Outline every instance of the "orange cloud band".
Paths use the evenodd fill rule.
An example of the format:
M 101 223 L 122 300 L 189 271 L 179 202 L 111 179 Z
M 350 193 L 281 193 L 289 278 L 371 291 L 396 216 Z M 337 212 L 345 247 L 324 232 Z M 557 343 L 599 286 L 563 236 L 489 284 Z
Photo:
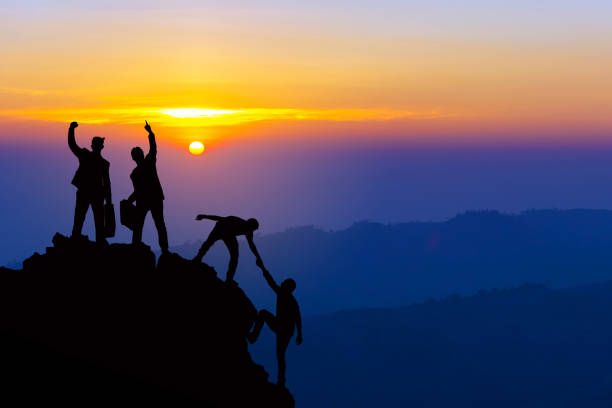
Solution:
M 158 108 L 144 107 L 142 108 L 112 108 L 62 109 L 32 110 L 0 110 L 0 115 L 6 119 L 27 120 L 40 120 L 58 122 L 68 122 L 75 120 L 83 123 L 98 124 L 114 123 L 119 124 L 132 124 L 139 123 L 147 119 L 163 126 L 175 127 L 229 126 L 258 121 L 281 120 L 299 121 L 304 120 L 346 121 L 385 120 L 408 118 L 428 119 L 457 117 L 458 115 L 435 110 L 423 111 L 372 109 L 299 109 L 271 108 L 241 109 L 236 110 L 200 108 Z

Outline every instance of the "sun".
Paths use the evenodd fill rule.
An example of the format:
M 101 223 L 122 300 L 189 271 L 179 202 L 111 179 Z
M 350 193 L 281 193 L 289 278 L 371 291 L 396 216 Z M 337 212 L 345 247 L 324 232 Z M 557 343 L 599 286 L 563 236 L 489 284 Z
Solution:
M 195 155 L 199 155 L 203 153 L 204 151 L 204 144 L 199 141 L 193 141 L 189 146 L 189 150 L 191 154 Z

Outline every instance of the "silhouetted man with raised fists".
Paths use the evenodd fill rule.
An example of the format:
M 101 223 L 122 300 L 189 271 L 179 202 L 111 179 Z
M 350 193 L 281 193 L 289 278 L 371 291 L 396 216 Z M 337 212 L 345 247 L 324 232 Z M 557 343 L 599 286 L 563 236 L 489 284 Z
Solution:
M 265 279 L 271 288 L 277 294 L 276 307 L 276 316 L 266 310 L 260 310 L 256 319 L 253 330 L 248 336 L 249 343 L 255 343 L 265 322 L 276 335 L 276 352 L 278 368 L 277 384 L 283 386 L 285 385 L 285 374 L 286 368 L 285 353 L 295 328 L 297 327 L 296 345 L 302 344 L 302 333 L 301 316 L 298 303 L 293 295 L 296 285 L 295 281 L 289 278 L 283 281 L 280 286 L 276 283 L 266 268 L 260 265 Z
M 106 243 L 104 227 L 104 199 L 108 205 L 112 203 L 111 188 L 109 173 L 110 163 L 101 156 L 101 152 L 104 147 L 104 137 L 92 137 L 91 151 L 85 148 L 80 148 L 77 144 L 75 138 L 75 130 L 78 126 L 78 122 L 71 122 L 68 133 L 68 144 L 71 151 L 79 159 L 79 166 L 72 180 L 72 184 L 77 187 L 76 201 L 72 234 L 72 238 L 80 238 L 83 224 L 89 206 L 91 206 L 94 216 L 96 236 L 96 243 Z
M 137 244 L 141 243 L 142 237 L 142 232 L 146 215 L 150 210 L 157 230 L 160 248 L 164 253 L 168 251 L 168 239 L 163 212 L 163 204 L 164 196 L 157 172 L 156 165 L 157 147 L 154 133 L 147 121 L 144 129 L 148 132 L 149 148 L 149 153 L 145 156 L 141 147 L 134 147 L 131 151 L 131 155 L 137 166 L 132 172 L 130 176 L 134 187 L 134 191 L 127 200 L 132 203 L 136 201 L 136 218 L 133 231 L 132 243 Z
M 239 252 L 239 245 L 236 237 L 242 235 L 246 237 L 249 246 L 256 258 L 257 264 L 263 266 L 261 258 L 253 241 L 253 232 L 258 229 L 259 225 L 258 221 L 253 218 L 247 220 L 234 216 L 230 216 L 224 217 L 212 215 L 200 214 L 196 216 L 196 220 L 210 219 L 216 222 L 215 226 L 193 260 L 200 263 L 202 259 L 215 242 L 222 240 L 228 249 L 230 255 L 230 259 L 226 278 L 226 282 L 232 282 L 237 267 Z

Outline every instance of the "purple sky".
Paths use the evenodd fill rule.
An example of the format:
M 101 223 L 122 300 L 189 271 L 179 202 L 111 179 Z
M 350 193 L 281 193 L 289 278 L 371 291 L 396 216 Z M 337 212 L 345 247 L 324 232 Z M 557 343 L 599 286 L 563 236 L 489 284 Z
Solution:
M 378 145 L 365 142 L 349 145 L 314 143 L 310 144 L 276 142 L 266 146 L 245 143 L 220 149 L 212 154 L 193 160 L 181 149 L 161 143 L 157 168 L 166 193 L 165 209 L 171 245 L 178 245 L 188 240 L 203 238 L 212 225 L 193 222 L 194 215 L 201 212 L 259 218 L 263 234 L 298 225 L 313 225 L 328 229 L 343 228 L 358 220 L 393 222 L 421 220 L 443 220 L 465 210 L 488 209 L 515 212 L 531 208 L 587 208 L 612 209 L 612 190 L 609 186 L 612 175 L 612 146 L 503 147 L 467 146 L 458 147 L 412 146 L 406 143 Z M 33 146 L 3 142 L 0 151 L 0 186 L 4 192 L 0 207 L 1 221 L 6 237 L 0 245 L 0 264 L 20 260 L 35 250 L 43 250 L 55 232 L 70 233 L 76 189 L 69 183 L 78 163 L 68 150 L 62 137 L 58 143 Z M 104 154 L 111 162 L 111 176 L 115 206 L 132 191 L 129 176 L 133 163 L 129 158 L 129 146 L 107 144 Z M 144 241 L 157 246 L 152 219 L 147 218 Z M 128 230 L 119 225 L 115 242 L 129 242 Z M 90 235 L 93 219 L 89 212 L 85 229 Z M 171 163 L 185 162 L 179 170 Z

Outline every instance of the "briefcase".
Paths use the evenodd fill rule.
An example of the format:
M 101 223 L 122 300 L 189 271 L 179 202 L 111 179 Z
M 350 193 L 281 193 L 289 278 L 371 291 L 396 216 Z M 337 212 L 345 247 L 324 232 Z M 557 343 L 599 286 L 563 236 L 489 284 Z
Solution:
M 135 205 L 131 203 L 127 200 L 120 200 L 120 220 L 121 224 L 125 226 L 131 230 L 134 230 L 135 226 L 137 210 Z
M 114 206 L 112 203 L 106 203 L 104 207 L 104 234 L 106 238 L 110 238 L 115 236 L 116 224 Z

